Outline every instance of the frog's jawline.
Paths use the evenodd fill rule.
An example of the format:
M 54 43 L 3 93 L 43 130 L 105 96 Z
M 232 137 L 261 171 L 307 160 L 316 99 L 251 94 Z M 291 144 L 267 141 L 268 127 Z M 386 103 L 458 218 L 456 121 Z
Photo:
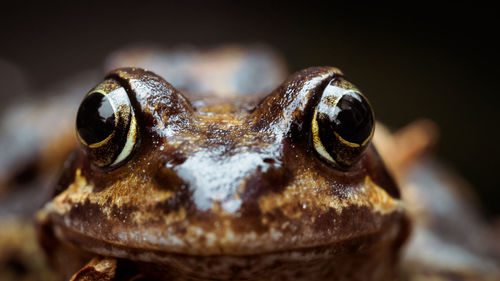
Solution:
M 55 233 L 63 234 L 64 240 L 75 245 L 79 245 L 84 250 L 99 254 L 105 256 L 111 256 L 119 258 L 129 258 L 140 261 L 147 262 L 162 262 L 169 261 L 174 257 L 185 259 L 194 258 L 223 258 L 227 257 L 236 258 L 260 258 L 267 255 L 272 256 L 289 255 L 293 253 L 303 253 L 303 258 L 307 255 L 313 257 L 333 255 L 354 254 L 358 252 L 363 252 L 366 247 L 378 243 L 384 244 L 391 241 L 396 244 L 401 243 L 406 239 L 406 235 L 399 236 L 402 240 L 394 239 L 402 233 L 408 232 L 409 220 L 404 216 L 397 218 L 402 224 L 391 224 L 382 229 L 371 233 L 364 233 L 361 235 L 322 245 L 317 245 L 309 247 L 295 248 L 284 250 L 278 250 L 266 252 L 259 252 L 248 254 L 231 253 L 207 254 L 191 254 L 171 252 L 164 250 L 133 248 L 115 243 L 94 238 L 65 227 L 57 226 Z
M 102 241 L 89 239 L 71 231 L 67 232 L 66 241 L 81 245 L 89 252 L 118 258 L 120 263 L 121 257 L 130 271 L 147 271 L 149 276 L 155 276 L 159 278 L 188 279 L 193 278 L 225 280 L 231 279 L 246 280 L 289 280 L 294 278 L 301 280 L 321 280 L 326 277 L 341 280 L 344 275 L 353 276 L 365 276 L 368 272 L 377 280 L 389 280 L 387 274 L 391 272 L 397 257 L 393 250 L 400 247 L 408 235 L 408 220 L 400 216 L 401 224 L 392 224 L 386 229 L 373 233 L 340 241 L 327 245 L 273 252 L 269 252 L 247 255 L 190 255 L 130 248 L 119 245 L 108 244 Z

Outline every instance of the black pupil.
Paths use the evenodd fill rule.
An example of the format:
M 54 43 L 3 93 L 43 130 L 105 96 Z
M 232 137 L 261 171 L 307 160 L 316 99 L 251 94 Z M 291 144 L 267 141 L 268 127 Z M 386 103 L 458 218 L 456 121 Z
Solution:
M 373 126 L 373 117 L 370 106 L 365 99 L 359 96 L 355 97 L 354 95 L 347 94 L 342 96 L 342 97 L 337 104 L 339 110 L 335 119 L 335 130 L 344 140 L 354 143 L 361 144 L 370 136 Z
M 113 132 L 115 125 L 115 120 L 114 111 L 107 97 L 100 93 L 94 93 L 87 96 L 81 104 L 77 116 L 77 130 L 82 139 L 88 144 L 97 143 L 105 139 Z

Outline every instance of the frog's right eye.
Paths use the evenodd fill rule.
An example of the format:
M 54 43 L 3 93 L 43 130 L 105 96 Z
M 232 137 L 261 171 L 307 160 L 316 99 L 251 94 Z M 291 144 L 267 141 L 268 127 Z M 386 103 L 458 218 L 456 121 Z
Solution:
M 76 126 L 78 139 L 84 148 L 92 162 L 97 166 L 102 168 L 117 167 L 127 159 L 131 154 L 135 146 L 138 139 L 137 134 L 137 124 L 133 108 L 128 97 L 126 90 L 115 80 L 110 79 L 103 82 L 89 92 L 80 105 L 77 115 Z

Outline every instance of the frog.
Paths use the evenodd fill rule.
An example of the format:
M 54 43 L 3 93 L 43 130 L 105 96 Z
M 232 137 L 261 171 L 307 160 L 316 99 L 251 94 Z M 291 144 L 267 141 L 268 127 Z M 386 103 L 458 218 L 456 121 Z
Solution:
M 130 67 L 112 70 L 83 99 L 77 112 L 75 131 L 79 144 L 67 159 L 49 201 L 35 214 L 39 240 L 62 279 L 81 280 L 394 280 L 401 249 L 410 232 L 410 224 L 398 186 L 371 141 L 375 130 L 375 117 L 370 101 L 335 67 L 312 67 L 294 73 L 270 93 L 243 96 L 195 95 L 177 89 L 156 73 L 139 68 Z

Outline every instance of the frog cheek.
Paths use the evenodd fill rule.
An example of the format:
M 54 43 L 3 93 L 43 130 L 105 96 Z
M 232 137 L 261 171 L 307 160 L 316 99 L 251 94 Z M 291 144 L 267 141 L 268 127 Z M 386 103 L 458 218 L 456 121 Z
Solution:
M 315 109 L 313 119 L 311 124 L 313 145 L 315 150 L 323 159 L 337 167 L 342 168 L 347 168 L 355 164 L 359 159 L 371 140 L 374 132 L 374 116 L 373 111 L 368 101 L 358 90 L 353 87 L 346 88 L 345 83 L 340 83 L 334 78 L 325 88 L 318 104 Z
M 125 88 L 121 87 L 116 81 L 110 79 L 105 81 L 89 92 L 82 102 L 77 114 L 76 125 L 78 140 L 91 161 L 94 165 L 100 168 L 115 168 L 123 164 L 131 155 L 137 145 L 138 139 L 138 126 L 133 107 L 132 107 Z

